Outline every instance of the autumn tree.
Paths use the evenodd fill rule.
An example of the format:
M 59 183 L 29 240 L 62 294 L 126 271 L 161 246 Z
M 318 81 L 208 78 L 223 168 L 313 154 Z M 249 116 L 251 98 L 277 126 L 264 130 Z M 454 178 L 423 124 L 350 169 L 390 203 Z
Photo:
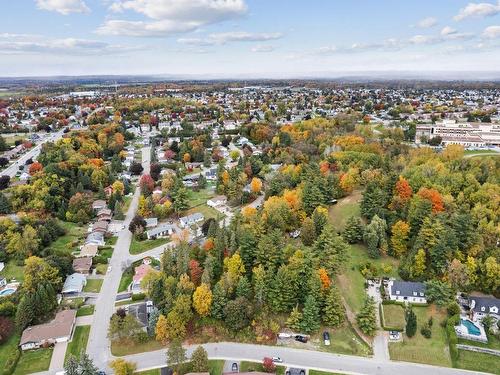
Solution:
M 401 220 L 399 220 L 392 226 L 391 230 L 392 234 L 391 239 L 391 246 L 393 255 L 399 258 L 406 254 L 407 251 L 408 241 L 410 230 L 409 224 Z
M 142 175 L 139 184 L 142 193 L 147 195 L 151 194 L 154 189 L 155 184 L 153 178 L 148 174 Z
M 109 365 L 113 370 L 115 375 L 132 375 L 134 374 L 137 367 L 135 363 L 131 362 L 129 362 L 121 358 L 119 358 L 110 362 Z
M 262 188 L 262 182 L 259 178 L 255 177 L 253 178 L 252 179 L 250 185 L 252 193 L 256 194 L 260 193 L 260 192 Z
M 198 286 L 193 295 L 193 306 L 195 310 L 200 316 L 204 317 L 209 314 L 212 302 L 212 292 L 207 284 L 202 283 L 200 286 Z
M 427 200 L 431 202 L 432 206 L 432 211 L 435 213 L 440 212 L 444 210 L 444 206 L 443 199 L 440 193 L 435 189 L 422 187 L 418 192 L 418 195 L 422 198 Z
M 191 360 L 192 371 L 197 373 L 202 372 L 208 372 L 209 370 L 209 363 L 207 351 L 201 346 L 198 346 L 194 351 L 192 355 L 190 360 Z

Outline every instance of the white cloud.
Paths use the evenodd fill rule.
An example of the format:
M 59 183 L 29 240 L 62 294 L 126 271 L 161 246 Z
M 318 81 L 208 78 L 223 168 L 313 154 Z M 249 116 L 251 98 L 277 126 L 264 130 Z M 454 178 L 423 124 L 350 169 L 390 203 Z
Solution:
M 221 22 L 239 17 L 245 14 L 248 8 L 244 0 L 122 0 L 113 2 L 110 7 L 111 11 L 118 13 L 125 11 L 133 11 L 150 19 L 145 21 L 135 21 L 116 19 L 107 21 L 96 30 L 100 34 L 139 36 L 165 36 L 178 33 L 193 31 L 202 26 Z
M 259 42 L 274 40 L 281 38 L 283 34 L 278 32 L 272 33 L 253 33 L 241 31 L 233 32 L 216 33 L 210 34 L 205 38 L 180 38 L 176 41 L 183 44 L 202 46 L 219 45 L 226 44 L 232 42 Z
M 437 23 L 437 19 L 433 17 L 426 17 L 428 18 L 421 19 L 416 25 L 417 27 L 422 28 L 429 28 L 435 26 Z
M 449 26 L 445 26 L 441 31 L 440 33 L 442 36 L 446 36 L 451 35 L 457 33 L 457 30 L 454 29 Z
M 483 37 L 491 39 L 500 37 L 500 26 L 489 26 L 483 31 L 482 35 Z
M 92 40 L 72 38 L 54 39 L 50 39 L 44 36 L 38 35 L 16 34 L 0 34 L 0 54 L 32 54 L 87 55 L 119 54 L 140 49 L 139 47 L 129 47 L 118 45 L 114 45 L 104 42 Z
M 90 12 L 90 9 L 83 0 L 36 0 L 37 7 L 40 9 L 57 12 L 64 15 L 67 15 L 71 13 L 86 13 Z
M 496 15 L 500 13 L 500 0 L 499 0 L 497 4 L 487 3 L 469 3 L 466 7 L 462 8 L 459 12 L 454 18 L 455 21 L 460 21 L 467 18 L 474 17 L 488 17 Z
M 440 39 L 430 35 L 415 35 L 409 39 L 410 44 L 431 44 L 436 42 L 436 41 Z
M 275 50 L 275 47 L 270 45 L 258 45 L 251 48 L 251 52 L 264 53 L 266 53 L 271 52 Z

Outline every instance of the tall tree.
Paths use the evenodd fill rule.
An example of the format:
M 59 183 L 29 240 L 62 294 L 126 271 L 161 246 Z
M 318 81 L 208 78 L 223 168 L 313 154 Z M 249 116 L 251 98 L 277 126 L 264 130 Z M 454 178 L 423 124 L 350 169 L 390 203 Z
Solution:
M 321 324 L 320 321 L 320 310 L 318 306 L 318 303 L 314 297 L 311 295 L 306 298 L 306 300 L 303 311 L 303 315 L 301 323 L 301 327 L 303 331 L 307 333 L 311 333 L 315 332 L 319 329 Z
M 335 286 L 331 286 L 329 291 L 325 299 L 325 302 L 323 310 L 323 322 L 327 325 L 333 327 L 338 327 L 344 322 L 345 318 L 345 310 L 341 298 L 340 294 L 338 290 Z
M 362 308 L 356 317 L 356 321 L 358 325 L 362 332 L 370 336 L 374 336 L 376 329 L 375 301 L 372 297 L 366 296 L 365 299 L 364 304 Z

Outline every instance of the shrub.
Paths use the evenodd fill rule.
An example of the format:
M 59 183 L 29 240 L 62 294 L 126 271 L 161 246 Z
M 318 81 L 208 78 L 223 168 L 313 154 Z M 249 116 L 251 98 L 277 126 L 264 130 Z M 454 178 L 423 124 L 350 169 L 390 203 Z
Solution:
M 272 362 L 272 358 L 266 357 L 263 360 L 262 366 L 265 372 L 271 373 L 276 371 L 276 367 L 273 361 Z
M 455 363 L 458 359 L 459 354 L 456 346 L 458 342 L 458 339 L 455 330 L 455 326 L 460 322 L 460 317 L 458 314 L 448 318 L 446 321 L 446 330 L 448 338 L 450 355 L 453 363 Z
M 9 318 L 2 316 L 0 316 L 0 344 L 6 342 L 11 335 L 13 334 L 14 330 L 14 322 Z
M 132 298 L 131 296 L 132 301 L 137 301 L 145 299 L 145 294 L 143 293 L 135 293 L 137 294 L 132 294 Z
M 421 328 L 421 330 L 420 331 L 423 336 L 428 339 L 431 338 L 432 334 L 431 328 L 430 328 L 428 324 L 424 324 Z
M 447 310 L 448 316 L 452 316 L 456 315 L 460 313 L 460 307 L 457 302 L 453 301 L 454 302 L 450 302 L 447 306 Z

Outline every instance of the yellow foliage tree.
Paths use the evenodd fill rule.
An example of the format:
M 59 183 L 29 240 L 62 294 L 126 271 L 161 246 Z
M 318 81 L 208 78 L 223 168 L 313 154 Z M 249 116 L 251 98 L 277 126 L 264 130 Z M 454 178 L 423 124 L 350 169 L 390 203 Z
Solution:
M 212 293 L 208 285 L 203 283 L 199 286 L 198 286 L 193 294 L 193 306 L 197 313 L 202 317 L 207 316 L 210 311 L 211 306 L 212 302 Z
M 256 194 L 260 193 L 262 186 L 262 182 L 259 178 L 253 177 L 250 184 L 251 186 L 251 191 Z

